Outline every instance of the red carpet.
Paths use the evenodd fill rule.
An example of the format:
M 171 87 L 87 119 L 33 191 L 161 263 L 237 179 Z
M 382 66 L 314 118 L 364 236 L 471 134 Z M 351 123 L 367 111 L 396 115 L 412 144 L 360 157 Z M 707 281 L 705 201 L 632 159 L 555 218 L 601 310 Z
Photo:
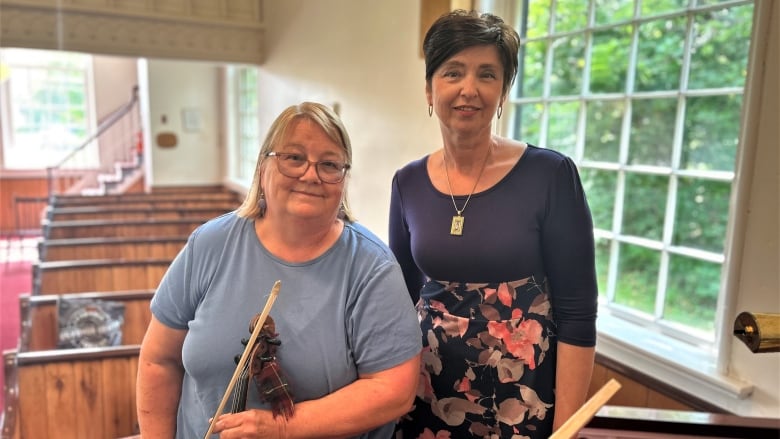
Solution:
M 0 350 L 15 349 L 17 346 L 20 328 L 18 294 L 31 292 L 32 284 L 32 262 L 37 259 L 37 238 L 12 239 L 8 240 L 3 237 L 0 241 Z M 4 368 L 0 366 L 0 384 L 5 384 L 4 377 Z M 0 392 L 0 407 L 4 407 L 4 392 Z

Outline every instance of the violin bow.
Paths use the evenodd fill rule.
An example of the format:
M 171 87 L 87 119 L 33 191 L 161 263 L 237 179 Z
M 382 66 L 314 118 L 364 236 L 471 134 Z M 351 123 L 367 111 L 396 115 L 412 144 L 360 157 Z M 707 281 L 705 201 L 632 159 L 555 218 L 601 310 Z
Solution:
M 212 418 L 206 433 L 203 439 L 208 439 L 212 432 L 218 417 L 221 415 L 228 400 L 243 368 L 246 363 L 258 336 L 270 312 L 272 306 L 278 295 L 282 281 L 277 280 L 272 288 L 269 296 L 246 346 L 221 401 L 216 412 Z

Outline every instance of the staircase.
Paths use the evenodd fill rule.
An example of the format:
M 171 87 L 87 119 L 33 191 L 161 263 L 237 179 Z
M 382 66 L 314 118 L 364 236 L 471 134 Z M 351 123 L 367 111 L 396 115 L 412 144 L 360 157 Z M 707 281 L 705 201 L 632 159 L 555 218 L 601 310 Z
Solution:
M 143 134 L 141 130 L 138 100 L 138 86 L 132 89 L 131 99 L 116 110 L 102 121 L 94 134 L 90 135 L 82 144 L 72 150 L 67 156 L 54 166 L 47 168 L 49 198 L 59 194 L 101 195 L 121 193 L 144 177 L 144 169 L 142 163 L 142 144 Z M 99 159 L 99 164 L 94 163 L 95 151 Z
M 126 189 L 142 179 L 144 175 L 144 171 L 140 157 L 136 155 L 136 159 L 130 162 L 120 162 L 114 163 L 114 172 L 110 173 L 101 173 L 96 175 L 96 187 L 85 187 L 78 192 L 83 195 L 98 195 L 117 194 L 124 193 Z

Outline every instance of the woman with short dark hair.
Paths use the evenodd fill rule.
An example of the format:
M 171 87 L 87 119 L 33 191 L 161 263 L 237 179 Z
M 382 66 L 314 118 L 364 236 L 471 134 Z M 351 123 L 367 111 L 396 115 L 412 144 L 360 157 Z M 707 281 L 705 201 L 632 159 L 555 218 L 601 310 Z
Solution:
M 546 438 L 585 402 L 595 356 L 597 295 L 592 220 L 576 166 L 571 159 L 557 152 L 493 134 L 493 118 L 500 118 L 518 67 L 519 34 L 495 15 L 456 10 L 437 19 L 424 38 L 428 115 L 438 117 L 443 147 L 399 169 L 393 177 L 389 224 L 389 243 L 403 269 L 410 296 L 416 302 L 423 338 L 421 380 L 413 410 L 401 419 L 397 429 L 407 438 L 471 437 L 510 438 Z

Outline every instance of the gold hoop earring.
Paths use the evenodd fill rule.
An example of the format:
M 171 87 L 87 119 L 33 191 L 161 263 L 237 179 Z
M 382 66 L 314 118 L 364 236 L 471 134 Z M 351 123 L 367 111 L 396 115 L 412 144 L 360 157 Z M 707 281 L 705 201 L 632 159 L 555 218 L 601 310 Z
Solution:
M 432 103 L 431 105 L 430 103 L 428 109 L 429 117 L 432 117 L 433 109 Z
M 503 107 L 501 104 L 498 108 L 497 113 L 497 118 L 500 119 L 502 115 L 503 111 Z

